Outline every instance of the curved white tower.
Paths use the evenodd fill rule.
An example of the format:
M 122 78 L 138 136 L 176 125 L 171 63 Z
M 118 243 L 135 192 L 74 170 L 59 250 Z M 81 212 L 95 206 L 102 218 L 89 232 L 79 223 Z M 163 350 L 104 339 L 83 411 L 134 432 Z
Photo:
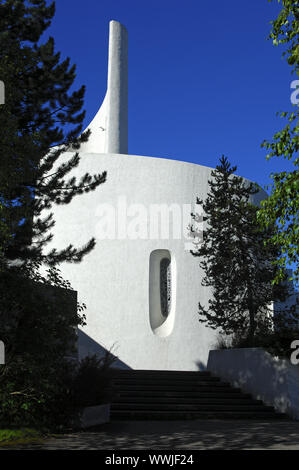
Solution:
M 91 129 L 91 135 L 88 141 L 81 145 L 80 152 L 93 153 L 107 153 L 128 154 L 128 37 L 126 28 L 118 22 L 110 20 L 109 29 L 108 75 L 107 82 L 107 90 L 106 95 L 100 108 L 93 120 L 85 130 Z

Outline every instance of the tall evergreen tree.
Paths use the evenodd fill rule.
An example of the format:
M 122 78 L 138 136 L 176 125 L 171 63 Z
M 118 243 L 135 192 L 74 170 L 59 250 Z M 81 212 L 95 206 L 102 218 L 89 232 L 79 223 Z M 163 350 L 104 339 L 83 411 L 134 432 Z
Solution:
M 53 264 L 63 261 L 80 261 L 83 255 L 89 252 L 94 246 L 94 239 L 88 241 L 84 247 L 76 248 L 71 245 L 60 251 L 52 250 L 46 257 L 43 251 L 44 246 L 51 238 L 50 230 L 54 223 L 52 214 L 42 220 L 41 213 L 45 208 L 50 209 L 53 204 L 66 204 L 78 195 L 95 189 L 106 180 L 106 173 L 94 175 L 84 174 L 78 182 L 75 177 L 68 177 L 69 172 L 79 164 L 79 153 L 80 143 L 88 140 L 89 132 L 80 134 L 85 113 L 82 109 L 85 89 L 83 85 L 78 91 L 71 91 L 75 76 L 75 66 L 70 64 L 69 58 L 61 61 L 59 52 L 55 52 L 53 38 L 49 38 L 45 43 L 41 43 L 41 36 L 49 25 L 55 11 L 54 2 L 47 6 L 46 0 L 5 0 L 0 2 L 0 78 L 5 84 L 5 104 L 0 106 L 0 206 L 1 222 L 0 231 L 1 241 L 0 246 L 2 264 L 8 259 L 23 261 L 33 260 Z M 60 155 L 67 150 L 74 151 L 68 161 L 59 162 Z
M 219 328 L 226 334 L 241 332 L 245 334 L 250 344 L 253 344 L 255 332 L 268 322 L 271 302 L 277 299 L 283 300 L 286 294 L 286 288 L 282 286 L 273 286 L 272 281 L 278 268 L 273 263 L 279 254 L 276 246 L 264 244 L 271 235 L 271 227 L 262 230 L 257 221 L 257 216 L 258 207 L 251 203 L 252 196 L 258 192 L 258 188 L 252 183 L 247 184 L 242 178 L 234 175 L 237 168 L 231 166 L 227 158 L 221 157 L 220 163 L 212 173 L 212 178 L 209 182 L 210 191 L 205 201 L 198 199 L 197 203 L 202 205 L 206 224 L 202 243 L 196 251 L 190 251 L 193 255 L 201 258 L 200 265 L 205 274 L 202 285 L 212 287 L 213 296 L 209 301 L 209 305 L 205 306 L 199 303 L 200 322 L 205 322 L 212 328 Z
M 106 180 L 106 173 L 94 175 L 84 174 L 79 181 L 68 174 L 79 164 L 80 143 L 88 139 L 89 133 L 80 134 L 85 113 L 82 109 L 85 89 L 81 87 L 78 91 L 71 91 L 75 76 L 75 66 L 71 66 L 69 59 L 61 61 L 59 53 L 54 51 L 54 38 L 50 38 L 44 43 L 40 42 L 42 35 L 50 23 L 55 11 L 54 3 L 47 5 L 46 0 L 0 0 L 0 78 L 5 84 L 5 104 L 0 106 L 0 339 L 5 342 L 6 364 L 0 367 L 0 423 L 7 425 L 62 426 L 72 420 L 73 406 L 70 400 L 70 388 L 69 383 L 74 367 L 65 357 L 74 347 L 76 339 L 76 326 L 84 324 L 83 303 L 76 307 L 75 294 L 70 292 L 71 287 L 68 282 L 62 279 L 56 266 L 61 261 L 79 262 L 94 246 L 94 239 L 86 240 L 86 245 L 78 248 L 71 245 L 60 251 L 54 249 L 45 255 L 45 246 L 52 236 L 50 230 L 55 222 L 51 214 L 42 220 L 41 215 L 44 209 L 51 211 L 52 204 L 69 204 L 75 196 L 95 189 Z M 39 273 L 41 263 L 49 265 L 44 277 Z M 59 158 L 64 151 L 71 151 L 71 157 L 67 160 Z

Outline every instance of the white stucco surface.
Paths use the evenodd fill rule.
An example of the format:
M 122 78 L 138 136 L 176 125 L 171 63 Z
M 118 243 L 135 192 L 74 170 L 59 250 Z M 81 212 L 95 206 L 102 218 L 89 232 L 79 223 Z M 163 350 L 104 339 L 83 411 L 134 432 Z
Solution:
M 209 350 L 215 342 L 215 331 L 208 328 L 198 322 L 197 306 L 199 301 L 207 305 L 210 294 L 209 289 L 201 286 L 202 274 L 198 266 L 198 259 L 192 256 L 185 248 L 186 239 L 172 239 L 172 220 L 170 216 L 170 233 L 167 239 L 140 238 L 149 232 L 149 218 L 139 217 L 143 207 L 148 215 L 153 205 L 194 205 L 197 196 L 206 198 L 211 169 L 203 166 L 179 161 L 149 157 L 114 154 L 82 154 L 80 164 L 71 174 L 78 177 L 86 172 L 95 173 L 107 172 L 107 181 L 95 191 L 81 195 L 65 206 L 59 205 L 55 207 L 54 216 L 56 222 L 53 241 L 48 247 L 62 248 L 71 243 L 77 247 L 87 242 L 93 236 L 97 241 L 95 249 L 78 264 L 65 263 L 61 267 L 63 275 L 78 292 L 78 299 L 87 305 L 87 324 L 80 337 L 79 348 L 80 356 L 99 351 L 101 347 L 112 350 L 122 362 L 133 368 L 148 369 L 197 370 L 206 366 Z M 160 249 L 168 250 L 175 262 L 175 308 L 171 333 L 165 337 L 157 336 L 151 329 L 149 311 L 149 263 L 151 252 Z M 136 238 L 112 239 L 102 239 L 99 234 L 105 212 L 108 207 L 115 208 L 116 230 L 122 229 L 120 235 L 127 233 L 132 237 L 136 230 Z M 126 211 L 127 232 L 121 225 Z M 182 228 L 191 222 L 191 215 L 188 221 L 182 221 Z M 67 158 L 72 154 L 64 154 L 61 158 Z
M 81 145 L 81 152 L 108 153 L 128 153 L 128 36 L 126 28 L 118 22 L 113 20 L 109 24 L 108 74 L 107 79 L 107 90 L 103 102 L 94 118 L 85 130 L 91 130 L 91 135 L 87 142 Z

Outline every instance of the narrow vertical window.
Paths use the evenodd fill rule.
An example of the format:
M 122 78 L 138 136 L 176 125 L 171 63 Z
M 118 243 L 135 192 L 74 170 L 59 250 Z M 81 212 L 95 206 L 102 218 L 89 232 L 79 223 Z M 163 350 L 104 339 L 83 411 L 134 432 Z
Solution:
M 169 315 L 171 307 L 171 263 L 170 259 L 166 258 L 162 258 L 160 262 L 160 292 L 161 312 L 164 318 Z
M 175 269 L 174 262 L 169 251 L 164 249 L 159 250 L 154 250 L 150 255 L 149 278 L 149 317 L 151 328 L 155 334 L 162 337 L 167 336 L 171 333 L 174 323 L 175 301 Z

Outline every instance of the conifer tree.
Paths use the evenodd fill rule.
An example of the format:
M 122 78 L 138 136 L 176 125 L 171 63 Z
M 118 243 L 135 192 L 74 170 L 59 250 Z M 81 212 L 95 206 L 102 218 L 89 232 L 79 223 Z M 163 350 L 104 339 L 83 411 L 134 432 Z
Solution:
M 50 24 L 55 11 L 54 1 L 49 6 L 45 0 L 0 0 L 0 79 L 5 85 L 5 103 L 0 106 L 0 338 L 5 344 L 5 365 L 0 365 L 0 421 L 2 425 L 55 427 L 69 424 L 73 417 L 74 410 L 70 398 L 70 382 L 75 366 L 66 358 L 75 348 L 78 325 L 84 325 L 84 304 L 77 305 L 69 283 L 60 276 L 57 266 L 61 261 L 78 262 L 94 247 L 95 239 L 87 240 L 84 247 L 67 246 L 60 251 L 54 249 L 45 255 L 45 246 L 52 237 L 51 228 L 55 222 L 51 213 L 52 204 L 67 204 L 83 193 L 94 190 L 106 180 L 106 172 L 95 175 L 84 174 L 78 182 L 69 172 L 79 164 L 80 144 L 89 138 L 88 132 L 82 134 L 84 86 L 77 91 L 72 91 L 76 70 L 68 58 L 61 61 L 59 52 L 55 52 L 53 37 L 42 43 L 42 35 Z M 48 265 L 44 276 L 40 274 L 40 264 Z M 70 152 L 68 160 L 60 158 L 65 150 Z M 44 209 L 49 211 L 50 215 L 41 219 Z
M 257 221 L 257 216 L 258 207 L 252 203 L 252 197 L 260 190 L 252 183 L 246 183 L 242 178 L 235 175 L 236 167 L 232 167 L 227 158 L 222 157 L 219 164 L 211 174 L 212 178 L 209 182 L 210 191 L 205 201 L 198 198 L 197 203 L 202 205 L 204 214 L 203 219 L 206 225 L 203 235 L 203 241 L 195 251 L 190 251 L 193 255 L 201 258 L 200 265 L 205 274 L 202 285 L 212 287 L 213 295 L 207 307 L 199 303 L 200 322 L 206 322 L 212 329 L 220 328 L 225 334 L 240 333 L 245 334 L 249 343 L 253 345 L 255 333 L 267 325 L 271 311 L 270 305 L 273 300 L 283 300 L 287 292 L 284 286 L 271 284 L 277 268 L 273 263 L 277 258 L 278 254 L 277 246 L 266 245 L 265 241 L 271 236 L 271 227 L 262 230 Z M 194 219 L 197 214 L 192 214 Z
M 44 209 L 50 209 L 53 204 L 67 204 L 76 196 L 95 189 L 106 180 L 106 172 L 96 175 L 84 174 L 79 181 L 72 177 L 68 177 L 69 172 L 79 164 L 79 154 L 80 144 L 88 139 L 89 133 L 81 133 L 85 113 L 82 109 L 85 90 L 84 85 L 78 91 L 71 91 L 75 76 L 75 66 L 70 64 L 69 58 L 61 61 L 59 52 L 55 52 L 54 41 L 51 37 L 43 43 L 40 39 L 50 23 L 55 11 L 54 2 L 47 6 L 46 0 L 5 0 L 0 2 L 0 79 L 5 83 L 5 104 L 0 106 L 0 211 L 1 216 L 0 235 L 0 257 L 2 264 L 9 260 L 42 262 L 54 265 L 62 261 L 78 261 L 93 248 L 95 240 L 87 240 L 85 246 L 77 248 L 70 245 L 59 251 L 53 250 L 45 256 L 43 249 L 52 236 L 50 230 L 54 223 L 52 214 L 42 219 L 41 214 Z M 68 160 L 60 164 L 59 157 L 64 151 L 72 151 Z

